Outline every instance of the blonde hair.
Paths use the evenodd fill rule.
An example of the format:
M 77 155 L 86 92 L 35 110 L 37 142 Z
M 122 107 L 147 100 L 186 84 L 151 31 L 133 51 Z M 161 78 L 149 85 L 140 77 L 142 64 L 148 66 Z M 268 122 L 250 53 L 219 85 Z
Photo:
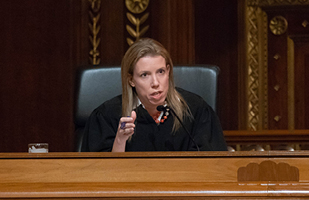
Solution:
M 166 99 L 168 106 L 172 108 L 182 121 L 187 115 L 192 119 L 192 115 L 187 104 L 181 95 L 176 91 L 174 83 L 173 72 L 173 65 L 172 60 L 168 51 L 164 48 L 162 44 L 152 39 L 148 38 L 142 38 L 131 45 L 125 54 L 122 60 L 121 67 L 122 89 L 122 116 L 130 116 L 132 111 L 137 104 L 137 95 L 133 87 L 129 83 L 131 77 L 133 77 L 133 72 L 136 64 L 140 58 L 147 56 L 156 56 L 160 55 L 165 59 L 166 63 L 166 67 L 169 68 L 169 88 Z M 173 132 L 179 129 L 180 125 L 179 121 L 178 121 L 175 116 L 174 121 Z

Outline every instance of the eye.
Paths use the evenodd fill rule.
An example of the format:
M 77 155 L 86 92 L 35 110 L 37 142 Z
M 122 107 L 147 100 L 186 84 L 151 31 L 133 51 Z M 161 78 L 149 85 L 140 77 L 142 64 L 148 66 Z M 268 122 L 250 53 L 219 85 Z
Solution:
M 165 74 L 165 70 L 163 69 L 159 69 L 159 73 L 163 74 L 164 72 Z
M 146 77 L 147 75 L 147 73 L 143 73 L 139 76 L 142 77 Z

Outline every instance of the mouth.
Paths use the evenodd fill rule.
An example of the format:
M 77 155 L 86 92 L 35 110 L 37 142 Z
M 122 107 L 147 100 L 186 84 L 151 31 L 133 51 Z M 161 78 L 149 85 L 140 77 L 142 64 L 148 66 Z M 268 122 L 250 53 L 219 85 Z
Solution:
M 150 94 L 151 97 L 155 98 L 159 98 L 161 96 L 162 92 L 163 91 L 157 91 L 155 92 Z

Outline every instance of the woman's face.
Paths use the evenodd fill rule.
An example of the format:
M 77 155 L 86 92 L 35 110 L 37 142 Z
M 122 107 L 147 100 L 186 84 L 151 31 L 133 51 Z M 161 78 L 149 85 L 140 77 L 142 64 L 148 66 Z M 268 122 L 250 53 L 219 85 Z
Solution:
M 140 100 L 146 109 L 155 109 L 159 105 L 163 105 L 165 101 L 169 87 L 169 70 L 166 66 L 166 60 L 161 56 L 147 56 L 139 59 L 135 66 L 133 73 L 133 76 L 131 80 L 131 86 L 135 87 L 138 96 Z

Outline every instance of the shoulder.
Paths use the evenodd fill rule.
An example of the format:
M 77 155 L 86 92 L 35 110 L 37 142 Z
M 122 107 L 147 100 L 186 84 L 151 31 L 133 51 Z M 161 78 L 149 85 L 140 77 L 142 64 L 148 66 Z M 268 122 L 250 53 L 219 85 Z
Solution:
M 111 99 L 106 101 L 99 106 L 94 110 L 95 112 L 100 113 L 110 114 L 114 113 L 118 115 L 119 113 L 121 116 L 122 102 L 122 95 L 119 95 Z
M 189 106 L 189 104 L 192 104 L 201 103 L 205 103 L 207 104 L 204 99 L 200 96 L 196 94 L 189 91 L 185 90 L 181 88 L 176 87 L 177 92 L 182 96 Z
M 196 94 L 189 91 L 185 90 L 181 88 L 176 88 L 176 89 L 179 93 L 184 99 L 189 107 L 189 108 L 193 114 L 196 113 L 202 112 L 206 112 L 208 113 L 212 112 L 212 108 L 208 104 L 202 97 Z

